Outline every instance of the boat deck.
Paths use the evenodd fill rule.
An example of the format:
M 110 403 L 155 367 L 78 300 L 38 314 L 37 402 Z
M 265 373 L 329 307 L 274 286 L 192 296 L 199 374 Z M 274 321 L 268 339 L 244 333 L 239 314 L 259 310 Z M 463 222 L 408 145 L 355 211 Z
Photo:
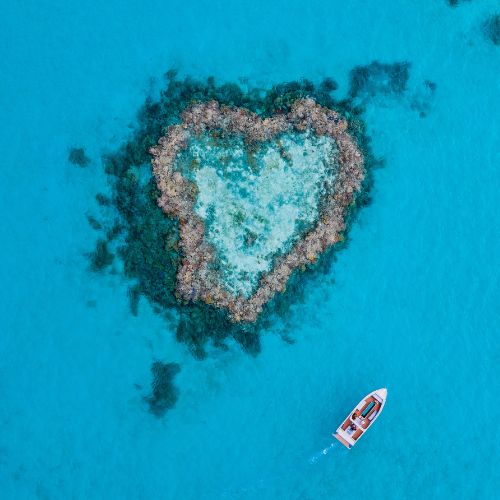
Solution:
M 349 416 L 345 420 L 341 425 L 334 436 L 348 448 L 352 447 L 361 436 L 374 421 L 382 409 L 384 401 L 379 398 L 374 392 L 361 401 Z

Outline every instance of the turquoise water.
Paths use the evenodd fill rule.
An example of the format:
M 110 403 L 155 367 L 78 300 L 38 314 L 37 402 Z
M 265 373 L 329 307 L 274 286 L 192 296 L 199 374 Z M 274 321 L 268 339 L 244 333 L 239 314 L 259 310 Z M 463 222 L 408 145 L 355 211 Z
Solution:
M 500 326 L 498 255 L 500 251 L 499 172 L 499 49 L 483 37 L 480 24 L 495 10 L 495 1 L 465 2 L 451 9 L 444 0 L 376 2 L 313 1 L 307 2 L 114 2 L 3 2 L 0 36 L 0 87 L 2 174 L 0 197 L 2 216 L 0 331 L 0 483 L 2 498 L 347 498 L 369 493 L 372 498 L 495 498 L 500 486 L 497 463 L 499 458 L 498 404 L 500 351 L 497 338 Z M 189 75 L 235 81 L 242 76 L 262 85 L 305 76 L 313 80 L 332 75 L 345 93 L 350 68 L 376 60 L 411 62 L 408 90 L 403 96 L 379 96 L 369 101 L 365 116 L 375 153 L 385 159 L 385 167 L 376 171 L 372 204 L 363 210 L 351 231 L 349 244 L 328 272 L 308 282 L 304 300 L 295 304 L 286 322 L 294 344 L 283 343 L 276 326 L 262 335 L 262 352 L 253 358 L 233 344 L 227 352 L 214 349 L 204 361 L 196 361 L 143 299 L 137 318 L 129 312 L 126 282 L 119 276 L 89 274 L 87 256 L 96 237 L 84 214 L 99 212 L 93 196 L 107 187 L 99 155 L 121 144 L 155 78 L 174 65 Z M 375 427 L 349 452 L 329 436 L 351 407 L 366 393 L 383 385 L 389 389 L 389 401 Z M 160 419 L 150 414 L 142 397 L 149 393 L 152 360 L 178 362 L 183 369 L 175 379 L 180 394 L 175 408 Z M 82 145 L 93 162 L 83 169 L 67 162 L 68 149 Z M 435 95 L 429 99 L 423 90 L 424 79 L 437 83 Z M 411 105 L 423 98 L 429 111 L 424 119 Z

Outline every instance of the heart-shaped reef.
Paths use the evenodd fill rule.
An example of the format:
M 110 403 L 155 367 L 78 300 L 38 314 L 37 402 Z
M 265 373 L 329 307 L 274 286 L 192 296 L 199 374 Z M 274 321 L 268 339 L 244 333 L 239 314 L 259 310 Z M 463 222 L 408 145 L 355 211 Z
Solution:
M 247 109 L 220 105 L 217 101 L 195 104 L 183 112 L 181 125 L 172 125 L 151 151 L 154 172 L 160 192 L 159 205 L 167 215 L 179 219 L 182 260 L 177 273 L 177 294 L 183 300 L 204 302 L 228 311 L 230 319 L 235 322 L 254 322 L 264 306 L 278 292 L 283 291 L 293 271 L 315 261 L 322 252 L 341 240 L 347 213 L 361 187 L 365 174 L 363 155 L 348 131 L 347 121 L 336 111 L 320 106 L 311 98 L 295 100 L 289 112 L 263 119 Z

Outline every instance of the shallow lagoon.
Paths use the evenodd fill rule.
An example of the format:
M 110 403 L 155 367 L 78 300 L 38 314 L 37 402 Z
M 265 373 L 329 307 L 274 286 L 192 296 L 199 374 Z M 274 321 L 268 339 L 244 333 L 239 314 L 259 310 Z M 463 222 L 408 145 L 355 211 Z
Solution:
M 451 9 L 446 1 L 418 2 L 398 1 L 385 6 L 363 2 L 289 2 L 203 5 L 190 1 L 174 7 L 169 2 L 85 5 L 32 2 L 6 5 L 1 54 L 2 74 L 0 100 L 3 116 L 1 197 L 4 231 L 1 253 L 1 394 L 0 478 L 5 498 L 158 498 L 342 498 L 370 493 L 373 498 L 495 498 L 497 490 L 498 431 L 491 426 L 487 440 L 480 424 L 487 413 L 494 422 L 499 416 L 494 402 L 499 389 L 498 240 L 499 219 L 497 207 L 498 163 L 498 48 L 485 39 L 480 26 L 496 7 L 494 2 L 463 2 Z M 375 152 L 385 159 L 385 167 L 376 172 L 372 204 L 363 210 L 337 263 L 305 284 L 303 302 L 295 304 L 287 320 L 287 333 L 296 343 L 284 344 L 277 325 L 262 336 L 262 353 L 252 358 L 232 344 L 226 353 L 214 348 L 207 359 L 197 362 L 175 338 L 164 321 L 141 299 L 138 317 L 131 316 L 122 278 L 89 274 L 87 257 L 97 233 L 87 224 L 85 213 L 100 214 L 93 195 L 107 188 L 99 156 L 120 144 L 150 88 L 149 76 L 158 77 L 175 63 L 186 73 L 234 81 L 243 76 L 264 84 L 306 76 L 315 80 L 330 74 L 345 92 L 350 68 L 376 60 L 411 62 L 409 86 L 401 95 L 377 95 L 367 106 L 366 117 Z M 350 452 L 335 446 L 322 455 L 338 422 L 362 395 L 383 384 L 389 388 L 389 402 L 375 428 Z M 152 360 L 179 362 L 183 368 L 175 380 L 180 392 L 176 407 L 159 420 L 148 411 Z M 84 169 L 67 162 L 69 149 L 83 146 L 91 161 Z M 423 84 L 428 78 L 438 86 L 431 101 Z M 424 99 L 428 107 L 425 119 L 411 105 Z
M 270 270 L 276 256 L 285 254 L 296 240 L 318 220 L 319 206 L 322 197 L 332 188 L 335 177 L 335 165 L 338 149 L 334 140 L 327 137 L 316 137 L 312 134 L 294 134 L 288 133 L 269 143 L 265 143 L 252 154 L 239 137 L 216 145 L 212 144 L 213 140 L 207 136 L 192 142 L 178 169 L 198 187 L 198 193 L 195 208 L 197 215 L 208 222 L 207 229 L 208 241 L 215 247 L 222 269 L 223 283 L 233 295 L 242 294 L 247 297 L 254 292 L 261 274 Z

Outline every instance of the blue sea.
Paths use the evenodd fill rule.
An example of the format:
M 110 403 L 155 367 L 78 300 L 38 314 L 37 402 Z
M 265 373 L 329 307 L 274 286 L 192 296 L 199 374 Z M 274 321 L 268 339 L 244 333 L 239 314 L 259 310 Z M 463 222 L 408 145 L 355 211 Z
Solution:
M 0 21 L 1 207 L 0 282 L 0 493 L 1 499 L 340 499 L 367 496 L 374 499 L 494 499 L 499 493 L 500 293 L 500 48 L 483 35 L 483 22 L 499 9 L 496 0 L 463 1 L 452 8 L 446 0 L 395 0 L 379 2 L 361 0 L 145 1 L 2 0 Z M 318 81 L 327 75 L 339 82 L 338 97 L 346 94 L 351 68 L 373 62 L 410 62 L 410 79 L 403 95 L 378 95 L 366 102 L 365 120 L 374 153 L 385 165 L 375 170 L 371 204 L 360 211 L 350 231 L 349 241 L 327 273 L 319 272 L 306 282 L 304 299 L 295 301 L 286 319 L 286 333 L 294 342 L 283 342 L 280 325 L 272 323 L 261 335 L 262 352 L 252 357 L 233 342 L 227 351 L 210 347 L 206 360 L 195 359 L 185 345 L 176 341 L 174 327 L 141 298 L 137 317 L 131 314 L 127 296 L 128 281 L 120 275 L 90 273 L 87 256 L 97 239 L 85 216 L 99 211 L 94 194 L 109 190 L 100 157 L 119 146 L 134 127 L 137 110 L 163 73 L 174 66 L 183 75 L 266 86 L 303 77 Z M 388 400 L 381 418 L 353 450 L 347 450 L 330 435 L 361 397 L 379 387 L 388 387 Z M 151 362 L 176 362 L 182 367 L 174 382 L 180 394 L 175 407 L 159 419 L 149 412 L 144 397 L 151 385 Z M 83 147 L 91 162 L 83 169 L 67 161 L 71 147 Z M 423 91 L 426 79 L 436 85 L 432 96 Z

